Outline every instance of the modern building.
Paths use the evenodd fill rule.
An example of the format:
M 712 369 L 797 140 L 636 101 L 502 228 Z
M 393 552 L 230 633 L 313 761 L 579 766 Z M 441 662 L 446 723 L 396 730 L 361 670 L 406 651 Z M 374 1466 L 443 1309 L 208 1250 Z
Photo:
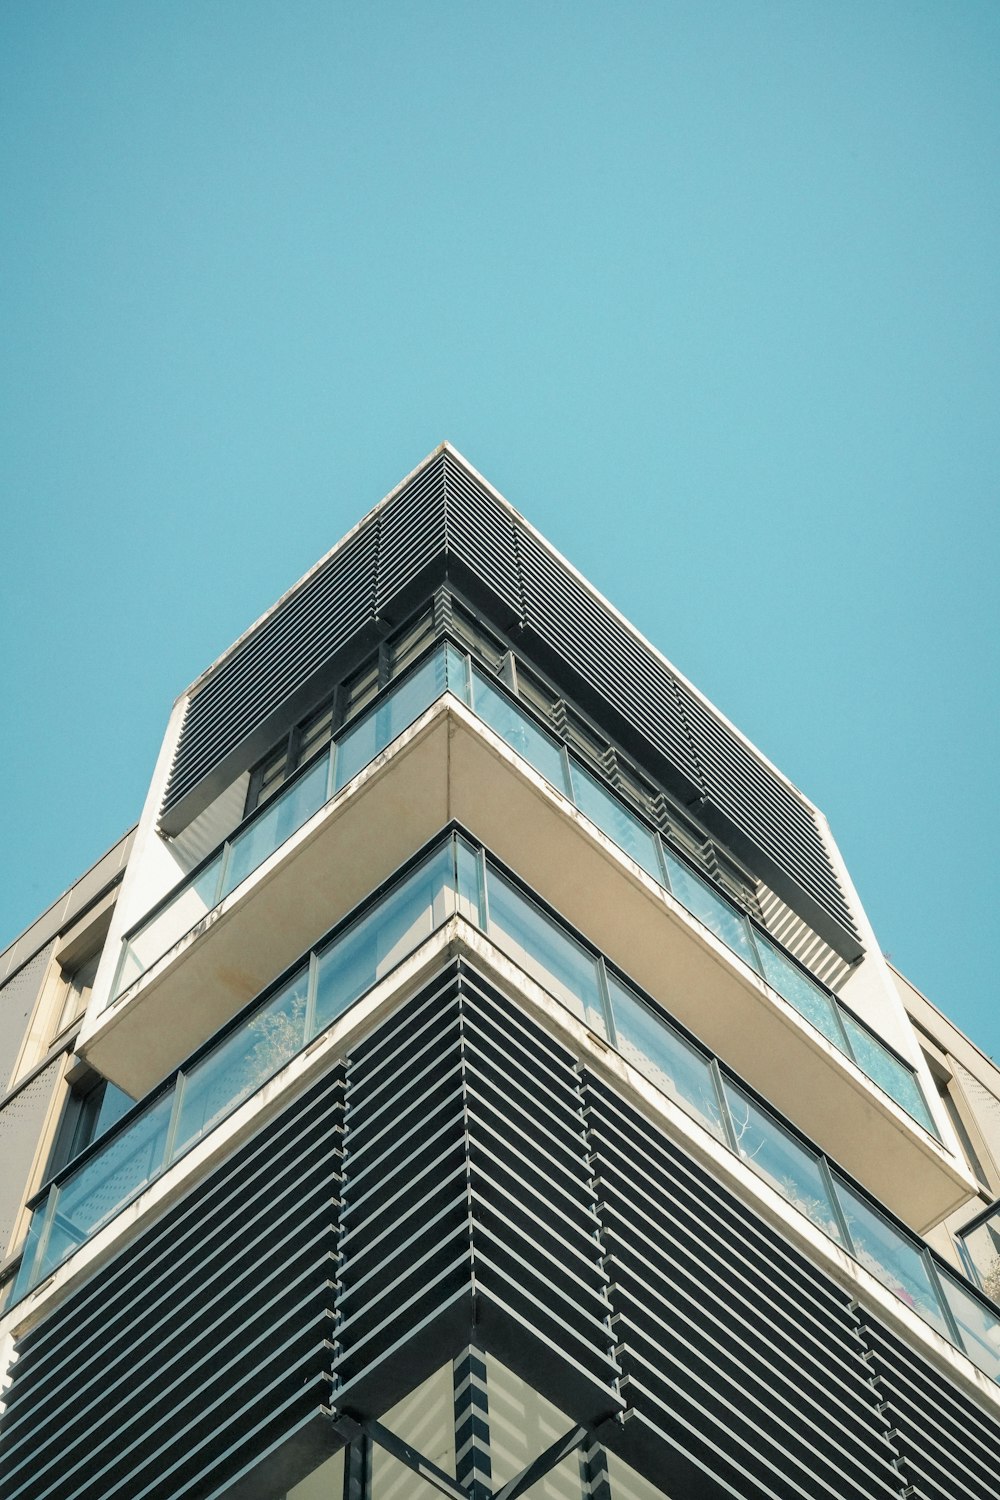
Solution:
M 0 1491 L 7 1500 L 130 1500 L 233 1496 L 243 1500 L 656 1500 L 996 1500 L 1000 1444 L 1000 1072 L 884 960 L 823 815 L 447 444 L 436 450 L 176 701 L 137 827 L 0 958 L 4 1279 Z

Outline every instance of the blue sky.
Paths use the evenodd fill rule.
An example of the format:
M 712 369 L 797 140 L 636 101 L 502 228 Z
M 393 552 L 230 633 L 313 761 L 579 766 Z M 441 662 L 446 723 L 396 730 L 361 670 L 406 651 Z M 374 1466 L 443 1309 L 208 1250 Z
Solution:
M 185 685 L 435 444 L 447 437 L 827 812 L 884 950 L 988 1051 L 1000 1057 L 996 983 L 996 610 L 1000 357 L 1000 5 L 952 0 L 598 4 L 345 4 L 224 0 L 155 4 L 10 0 L 0 11 L 0 228 L 3 756 L 0 945 L 16 934 L 137 818 L 170 703 Z

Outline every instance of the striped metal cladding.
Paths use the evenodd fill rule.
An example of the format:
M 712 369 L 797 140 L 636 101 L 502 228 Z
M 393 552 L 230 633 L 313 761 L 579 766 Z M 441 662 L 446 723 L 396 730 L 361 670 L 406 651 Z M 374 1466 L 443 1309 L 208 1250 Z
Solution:
M 585 709 L 615 718 L 615 728 L 637 754 L 653 752 L 656 772 L 684 799 L 697 802 L 714 831 L 734 838 L 744 857 L 760 857 L 767 880 L 809 919 L 849 959 L 861 954 L 858 935 L 811 809 L 647 648 L 452 452 L 437 453 L 394 497 L 371 513 L 335 552 L 284 599 L 195 689 L 188 705 L 163 805 L 164 826 L 177 832 L 184 804 L 197 811 L 207 777 L 244 768 L 265 747 L 266 734 L 304 708 L 311 689 L 346 670 L 377 638 L 384 619 L 396 623 L 447 575 L 470 591 L 495 624 L 518 635 L 526 650 L 554 675 L 566 676 Z
M 226 1494 L 236 1475 L 291 1443 L 321 1452 L 330 1435 L 322 1410 L 328 1376 L 343 1081 L 338 1070 L 291 1106 L 20 1341 L 0 1437 L 0 1488 L 6 1500 L 168 1500 Z M 249 1498 L 257 1490 L 241 1480 L 236 1492 Z
M 586 1428 L 601 1423 L 591 1457 L 598 1482 L 602 1443 L 667 1493 L 719 1500 L 995 1500 L 1000 1422 L 894 1335 L 677 1144 L 464 961 L 452 961 L 332 1069 L 20 1340 L 0 1432 L 3 1500 L 273 1500 L 339 1444 L 338 1417 L 375 1420 L 446 1361 L 485 1348 Z
M 900 1457 L 900 1467 L 911 1487 L 912 1500 L 995 1500 L 1000 1491 L 1000 1426 L 950 1381 L 925 1362 L 864 1309 L 860 1314 L 862 1336 L 870 1350 L 869 1362 Z
M 619 1410 L 609 1317 L 577 1077 L 571 1056 L 486 983 L 459 966 L 403 1009 L 355 1052 L 348 1064 L 345 1121 L 344 1188 L 333 1404 L 359 1420 L 373 1416 L 470 1343 L 481 1343 L 546 1394 L 595 1421 Z
M 681 1493 L 804 1500 L 873 1500 L 900 1496 L 903 1488 L 849 1298 L 773 1229 L 601 1082 L 588 1076 L 585 1089 L 592 1148 L 626 1400 L 636 1416 L 626 1425 L 621 1455 L 651 1479 Z

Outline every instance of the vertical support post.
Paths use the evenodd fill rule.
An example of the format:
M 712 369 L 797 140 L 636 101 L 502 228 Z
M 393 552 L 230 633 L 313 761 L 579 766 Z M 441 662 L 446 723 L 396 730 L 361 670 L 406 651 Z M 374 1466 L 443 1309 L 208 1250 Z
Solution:
M 490 1453 L 489 1414 L 485 1359 L 482 1351 L 470 1345 L 453 1362 L 456 1456 L 456 1479 L 468 1492 L 471 1500 L 489 1500 L 493 1489 Z
M 371 1438 L 364 1432 L 351 1442 L 345 1450 L 343 1500 L 370 1500 L 371 1490 Z
M 580 1450 L 581 1476 L 585 1500 L 612 1500 L 611 1484 L 606 1451 L 600 1442 L 591 1437 Z

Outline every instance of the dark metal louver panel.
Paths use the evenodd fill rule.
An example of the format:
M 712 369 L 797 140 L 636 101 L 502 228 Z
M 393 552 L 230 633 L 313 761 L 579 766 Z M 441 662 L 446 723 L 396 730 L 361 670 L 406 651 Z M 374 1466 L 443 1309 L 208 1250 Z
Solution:
M 912 1488 L 913 1500 L 995 1500 L 1000 1491 L 1000 1420 L 991 1416 L 869 1314 L 861 1310 L 862 1334 L 871 1350 L 870 1364 L 900 1453 L 900 1466 Z
M 746 1206 L 602 1083 L 588 1078 L 589 1122 L 625 1395 L 637 1416 L 630 1460 L 673 1492 L 793 1500 L 898 1500 L 903 1488 L 848 1297 Z
M 6 1500 L 171 1500 L 220 1494 L 243 1468 L 312 1424 L 330 1440 L 321 1409 L 327 1391 L 343 1083 L 338 1071 L 300 1099 L 206 1179 L 122 1254 L 23 1338 L 18 1348 L 6 1413 L 2 1417 L 0 1487 Z
M 480 1341 L 549 1396 L 595 1420 L 618 1410 L 606 1291 L 577 1078 L 570 1056 L 482 980 L 453 968 L 357 1050 L 347 1069 L 344 1186 L 334 1405 L 361 1418 L 377 1413 L 470 1341 Z
M 522 571 L 518 550 L 518 528 L 514 515 L 472 474 L 449 456 L 445 471 L 447 492 L 448 542 L 450 553 L 467 567 L 490 593 L 501 600 L 509 613 L 503 624 L 523 623 Z
M 526 626 L 556 652 L 679 771 L 693 792 L 702 791 L 701 779 L 676 694 L 674 679 L 662 664 L 547 551 L 528 530 L 520 528 L 519 545 L 523 574 Z
M 854 930 L 842 890 L 831 869 L 811 810 L 756 756 L 680 682 L 678 692 L 703 772 L 706 798 L 761 850 L 767 853 L 846 929 Z
M 441 454 L 377 513 L 378 533 L 378 560 L 375 608 L 379 614 L 429 565 L 444 554 L 447 538 L 446 515 L 446 454 Z
M 375 510 L 321 568 L 305 579 L 195 690 L 188 705 L 163 806 L 164 824 L 181 826 L 184 805 L 196 810 L 207 777 L 245 764 L 267 746 L 257 742 L 271 716 L 289 715 L 317 673 L 333 671 L 338 655 L 356 650 L 383 611 L 410 608 L 449 571 L 476 596 L 502 627 L 523 627 L 525 642 L 557 676 L 567 668 L 587 708 L 611 710 L 620 729 L 651 747 L 667 780 L 682 797 L 702 799 L 705 819 L 741 842 L 744 857 L 759 855 L 767 879 L 794 906 L 797 891 L 805 897 L 805 914 L 849 960 L 861 953 L 856 929 L 809 807 L 604 606 L 466 466 L 447 450 L 436 454 L 390 501 Z
M 374 616 L 378 539 L 375 518 L 364 523 L 317 573 L 313 574 L 246 638 L 192 696 L 163 804 L 167 811 Z

